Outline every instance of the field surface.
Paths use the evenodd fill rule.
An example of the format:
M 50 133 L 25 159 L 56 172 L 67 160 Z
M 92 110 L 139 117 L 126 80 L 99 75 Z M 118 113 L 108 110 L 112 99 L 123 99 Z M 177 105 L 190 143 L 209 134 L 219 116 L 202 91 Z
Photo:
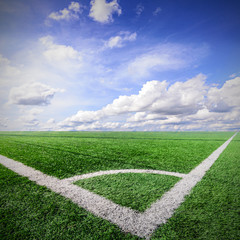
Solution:
M 229 138 L 234 134 L 230 132 L 190 132 L 184 133 L 128 132 L 0 132 L 0 154 L 21 162 L 49 175 L 62 179 L 76 175 L 104 170 L 125 169 L 149 169 L 162 170 L 183 173 L 188 173 L 200 163 Z M 1 220 L 0 231 L 1 239 L 140 239 L 132 235 L 124 233 L 116 226 L 78 207 L 69 200 L 14 173 L 1 165 L 0 169 L 1 193 Z M 240 223 L 238 215 L 239 209 L 239 172 L 240 138 L 239 133 L 204 177 L 197 185 L 171 219 L 154 233 L 151 239 L 240 239 L 238 228 Z M 99 194 L 117 203 L 137 210 L 142 211 L 158 198 L 178 181 L 178 177 L 152 174 L 117 174 L 78 181 L 76 184 Z M 159 185 L 159 190 L 155 188 Z

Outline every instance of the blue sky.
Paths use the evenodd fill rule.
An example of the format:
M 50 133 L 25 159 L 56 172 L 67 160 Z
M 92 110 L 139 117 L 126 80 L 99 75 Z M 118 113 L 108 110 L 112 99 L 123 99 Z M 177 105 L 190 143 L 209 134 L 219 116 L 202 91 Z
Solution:
M 36 0 L 1 0 L 0 6 L 0 130 L 79 130 L 137 131 L 238 130 L 240 125 L 240 19 L 239 14 L 240 2 L 236 0 L 214 1 L 198 0 L 148 1 L 104 0 L 54 1 Z

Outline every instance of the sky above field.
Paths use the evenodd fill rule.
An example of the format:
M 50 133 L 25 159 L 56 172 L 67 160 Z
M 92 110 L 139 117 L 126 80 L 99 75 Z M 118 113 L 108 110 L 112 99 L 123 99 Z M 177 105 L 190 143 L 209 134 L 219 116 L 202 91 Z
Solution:
M 236 130 L 240 129 L 240 19 L 239 15 L 240 1 L 236 0 L 213 1 L 201 0 L 141 0 L 81 0 L 77 1 L 57 0 L 0 0 L 0 130 L 84 130 L 133 131 Z

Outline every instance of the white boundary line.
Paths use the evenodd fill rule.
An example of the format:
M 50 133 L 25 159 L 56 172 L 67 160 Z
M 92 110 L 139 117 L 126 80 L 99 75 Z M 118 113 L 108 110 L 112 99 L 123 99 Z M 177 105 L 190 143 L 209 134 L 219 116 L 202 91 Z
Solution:
M 107 199 L 75 185 L 71 182 L 90 177 L 99 176 L 105 174 L 110 174 L 122 172 L 137 172 L 152 173 L 152 170 L 139 170 L 133 169 L 103 171 L 90 174 L 86 174 L 66 179 L 60 180 L 54 177 L 46 175 L 41 172 L 16 161 L 0 155 L 0 163 L 18 174 L 26 177 L 40 185 L 44 186 L 61 195 L 71 200 L 79 206 L 84 208 L 97 216 L 107 220 L 117 225 L 125 232 L 129 232 L 140 237 L 149 239 L 154 230 L 169 219 L 184 200 L 185 196 L 189 194 L 191 190 L 202 178 L 237 133 L 236 133 L 216 150 L 206 159 L 188 174 L 181 174 L 162 171 L 157 171 L 153 170 L 155 174 L 164 174 L 176 176 L 177 175 L 183 177 L 180 181 L 176 183 L 174 187 L 164 194 L 161 199 L 158 200 L 154 203 L 144 213 L 140 213 L 129 208 L 121 206 Z
M 92 173 L 85 174 L 81 175 L 77 175 L 69 178 L 64 179 L 65 182 L 71 183 L 75 182 L 79 180 L 86 179 L 98 176 L 114 174 L 123 173 L 145 173 L 158 174 L 174 176 L 181 178 L 185 177 L 187 174 L 172 172 L 158 170 L 134 169 L 122 169 L 118 170 L 114 170 L 100 171 Z

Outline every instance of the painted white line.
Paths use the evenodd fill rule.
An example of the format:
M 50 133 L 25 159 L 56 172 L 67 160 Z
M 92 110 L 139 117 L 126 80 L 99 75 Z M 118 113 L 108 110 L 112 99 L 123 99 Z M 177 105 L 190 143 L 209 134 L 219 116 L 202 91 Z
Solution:
M 187 174 L 172 172 L 158 170 L 142 169 L 121 169 L 119 170 L 115 170 L 99 171 L 97 172 L 80 175 L 76 175 L 76 176 L 64 179 L 65 182 L 71 183 L 75 182 L 79 180 L 90 178 L 98 176 L 114 174 L 123 173 L 145 173 L 158 174 L 174 176 L 181 178 L 185 177 L 186 175 Z
M 184 197 L 189 194 L 191 190 L 202 178 L 233 138 L 237 133 L 228 140 L 216 150 L 206 159 L 188 174 L 179 174 L 183 178 L 172 188 L 162 196 L 162 198 L 153 203 L 150 208 L 143 213 L 140 213 L 129 208 L 118 205 L 107 199 L 82 188 L 72 184 L 73 181 L 79 180 L 79 176 L 61 180 L 51 176 L 46 175 L 39 171 L 13 160 L 0 155 L 0 163 L 1 163 L 8 168 L 21 175 L 26 177 L 40 185 L 45 186 L 55 192 L 65 197 L 70 199 L 75 203 L 96 215 L 113 223 L 119 226 L 123 231 L 132 233 L 132 234 L 149 239 L 154 230 L 167 221 L 172 216 L 174 212 L 180 205 L 184 201 Z M 158 171 L 158 174 L 162 174 L 173 175 L 164 171 Z M 145 171 L 145 173 L 151 170 L 133 170 L 135 172 Z M 92 174 L 84 174 L 85 178 L 89 177 Z M 98 172 L 94 175 L 96 176 L 104 175 Z M 126 171 L 130 172 L 131 170 L 116 170 L 119 171 L 126 172 Z M 110 174 L 109 171 L 102 171 L 102 173 Z M 117 173 L 114 169 L 113 172 Z

